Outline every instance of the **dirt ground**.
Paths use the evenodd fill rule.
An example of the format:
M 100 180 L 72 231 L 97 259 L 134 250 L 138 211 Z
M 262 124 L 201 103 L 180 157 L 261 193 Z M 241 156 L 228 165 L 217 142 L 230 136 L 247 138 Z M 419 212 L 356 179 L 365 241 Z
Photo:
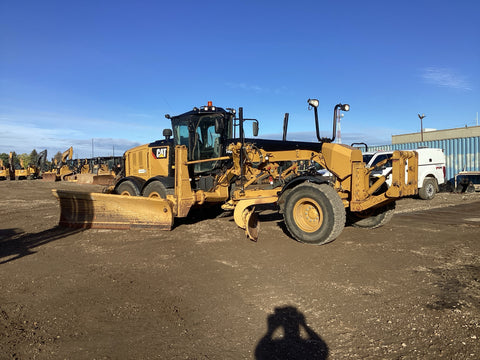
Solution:
M 336 241 L 324 246 L 303 245 L 287 237 L 281 217 L 271 213 L 261 214 L 260 238 L 257 243 L 250 242 L 229 216 L 204 218 L 198 213 L 187 221 L 178 222 L 171 232 L 95 230 L 71 230 L 57 227 L 60 208 L 51 193 L 53 187 L 65 189 L 100 190 L 99 186 L 49 182 L 35 181 L 0 181 L 0 359 L 351 359 L 480 359 L 480 194 L 440 193 L 431 201 L 404 199 L 397 202 L 397 212 L 390 223 L 379 229 L 369 230 L 347 227 Z

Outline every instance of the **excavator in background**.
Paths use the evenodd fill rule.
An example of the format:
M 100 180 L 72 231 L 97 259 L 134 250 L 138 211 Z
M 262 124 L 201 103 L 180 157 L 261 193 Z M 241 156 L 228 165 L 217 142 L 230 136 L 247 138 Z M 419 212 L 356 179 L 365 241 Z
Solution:
M 45 181 L 59 181 L 64 179 L 68 175 L 72 174 L 72 171 L 67 163 L 67 160 L 72 159 L 73 155 L 73 148 L 71 147 L 62 153 L 62 158 L 58 164 L 57 163 L 56 159 L 52 159 L 52 163 L 54 163 L 54 168 L 50 171 L 44 172 L 42 175 L 42 179 Z
M 29 164 L 27 168 L 27 179 L 31 180 L 35 179 L 39 179 L 42 177 L 42 173 L 44 169 L 47 156 L 47 151 L 46 149 L 44 150 L 38 154 L 37 158 L 34 164 Z
M 301 242 L 319 245 L 329 243 L 339 236 L 347 222 L 357 227 L 372 228 L 383 226 L 393 215 L 396 198 L 417 194 L 418 157 L 414 151 L 395 151 L 389 159 L 392 163 L 392 186 L 385 186 L 386 177 L 375 178 L 371 176 L 372 168 L 366 167 L 360 150 L 347 145 L 334 143 L 337 120 L 342 111 L 349 111 L 349 104 L 337 104 L 334 108 L 333 134 L 331 138 L 320 136 L 317 108 L 320 103 L 315 99 L 308 99 L 309 108 L 314 110 L 317 142 L 286 141 L 286 125 L 284 121 L 284 140 L 248 139 L 244 137 L 244 121 L 253 121 L 252 132 L 255 138 L 258 134 L 258 120 L 243 118 L 243 109 L 225 109 L 209 104 L 177 116 L 165 115 L 171 120 L 172 128 L 163 130 L 164 139 L 128 150 L 124 155 L 124 172 L 111 190 L 113 194 L 52 190 L 61 207 L 60 225 L 89 228 L 117 228 L 121 229 L 144 228 L 170 230 L 174 224 L 174 218 L 188 217 L 191 209 L 221 204 L 222 209 L 233 212 L 234 221 L 253 240 L 257 240 L 259 227 L 257 213 L 266 207 L 277 209 L 283 216 L 286 228 L 293 238 Z M 332 176 L 323 176 L 318 172 L 323 169 L 328 170 Z
M 11 151 L 9 154 L 9 159 L 8 166 L 4 164 L 2 159 L 0 159 L 0 180 L 15 180 L 15 169 L 13 163 L 13 154 Z

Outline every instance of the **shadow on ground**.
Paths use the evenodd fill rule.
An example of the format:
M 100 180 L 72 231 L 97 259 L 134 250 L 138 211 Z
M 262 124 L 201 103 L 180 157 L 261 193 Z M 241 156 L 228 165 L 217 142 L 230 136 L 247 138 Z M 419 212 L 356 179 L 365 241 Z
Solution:
M 480 275 L 480 266 L 472 264 L 468 264 L 447 268 L 440 268 L 430 269 L 430 272 L 437 278 L 435 285 L 439 292 L 436 296 L 436 300 L 432 303 L 427 304 L 427 308 L 434 310 L 451 310 L 474 307 L 478 304 L 478 294 L 480 294 L 478 286 Z
M 84 231 L 86 229 L 76 229 L 56 226 L 56 227 L 37 233 L 25 233 L 20 229 L 0 229 L 0 265 L 19 259 L 25 256 L 31 255 L 37 253 L 31 249 L 33 249 L 46 244 L 63 238 L 72 234 Z
M 267 332 L 260 340 L 257 345 L 255 351 L 255 359 L 259 360 L 276 359 L 309 359 L 324 360 L 328 358 L 329 349 L 327 345 L 316 332 L 311 329 L 306 323 L 304 315 L 292 306 L 286 306 L 284 307 L 276 307 L 274 313 L 267 316 Z

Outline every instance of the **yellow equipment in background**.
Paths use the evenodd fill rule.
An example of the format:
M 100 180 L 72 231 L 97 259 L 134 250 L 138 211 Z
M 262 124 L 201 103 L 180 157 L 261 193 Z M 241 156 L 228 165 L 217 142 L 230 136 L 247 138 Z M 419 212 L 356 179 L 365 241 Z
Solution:
M 80 166 L 80 159 L 77 168 L 77 169 L 66 176 L 63 177 L 63 180 L 74 182 L 81 184 L 92 184 L 108 186 L 113 184 L 115 177 L 115 172 L 109 169 L 109 166 L 105 163 L 101 163 L 101 161 L 104 161 L 104 158 L 98 158 L 94 159 L 85 159 L 83 165 Z
M 20 158 L 20 168 L 15 170 L 15 176 L 16 180 L 26 180 L 28 175 L 27 168 L 25 168 L 24 163 L 22 158 Z
M 71 147 L 62 153 L 62 158 L 59 164 L 57 166 L 57 159 L 53 159 L 54 164 L 54 168 L 50 171 L 44 172 L 42 175 L 42 179 L 45 181 L 58 181 L 63 180 L 64 177 L 72 173 L 72 171 L 66 163 L 68 159 L 72 159 L 73 155 L 73 148 Z
M 5 165 L 1 159 L 0 160 L 0 180 L 15 180 L 15 168 L 13 162 L 13 154 L 11 151 L 9 154 L 9 161 L 8 166 L 5 166 Z
M 0 159 L 0 180 L 7 180 L 5 179 L 9 178 L 9 169 L 6 167 L 5 167 L 2 159 Z
M 44 150 L 38 154 L 37 158 L 34 164 L 29 164 L 26 170 L 27 170 L 27 179 L 34 180 L 32 179 L 37 179 L 41 178 L 41 174 L 45 165 L 45 161 L 47 157 L 47 151 L 46 149 Z
M 221 109 L 210 104 L 171 118 L 172 128 L 164 130 L 165 139 L 128 150 L 124 156 L 124 173 L 112 190 L 115 194 L 106 194 L 53 191 L 59 200 L 61 208 L 60 224 L 74 227 L 119 228 L 149 227 L 159 229 L 171 229 L 175 217 L 187 217 L 192 208 L 220 204 L 224 210 L 232 210 L 235 223 L 246 231 L 247 236 L 253 240 L 258 238 L 258 225 L 256 212 L 266 206 L 276 208 L 282 213 L 286 227 L 293 238 L 301 242 L 320 245 L 334 240 L 344 228 L 346 221 L 360 227 L 373 228 L 384 225 L 392 217 L 396 198 L 417 193 L 417 153 L 409 151 L 395 151 L 392 156 L 392 185 L 388 188 L 385 183 L 386 177 L 375 178 L 371 176 L 372 168 L 366 167 L 360 150 L 341 144 L 334 144 L 336 130 L 335 125 L 340 112 L 349 110 L 349 105 L 336 104 L 334 111 L 333 138 L 320 138 L 317 109 L 319 100 L 311 99 L 307 102 L 314 109 L 318 143 L 254 139 L 246 139 L 244 135 L 244 121 L 253 120 L 253 136 L 258 134 L 258 120 L 244 118 L 240 107 L 237 119 L 235 109 Z M 329 170 L 330 176 L 321 175 L 321 169 Z M 284 124 L 284 140 L 287 128 Z

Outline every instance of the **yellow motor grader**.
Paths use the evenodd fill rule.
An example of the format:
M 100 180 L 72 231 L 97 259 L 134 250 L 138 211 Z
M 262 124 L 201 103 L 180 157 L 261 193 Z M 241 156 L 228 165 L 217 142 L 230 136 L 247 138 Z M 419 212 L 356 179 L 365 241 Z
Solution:
M 392 156 L 392 186 L 385 186 L 386 177 L 376 178 L 371 176 L 372 168 L 365 167 L 360 150 L 346 145 L 333 143 L 336 131 L 336 121 L 341 111 L 349 111 L 349 105 L 337 104 L 334 109 L 333 138 L 320 138 L 317 108 L 320 103 L 315 99 L 309 99 L 308 104 L 314 111 L 318 143 L 286 141 L 286 127 L 284 122 L 284 140 L 246 139 L 244 135 L 244 121 L 253 121 L 253 136 L 258 135 L 258 120 L 243 118 L 243 109 L 223 109 L 209 104 L 177 116 L 165 115 L 171 120 L 172 128 L 163 130 L 164 139 L 128 150 L 124 155 L 124 172 L 111 190 L 114 194 L 88 193 L 54 190 L 61 207 L 60 224 L 73 227 L 126 229 L 135 228 L 171 229 L 175 218 L 187 217 L 192 208 L 221 203 L 224 210 L 231 210 L 236 224 L 245 230 L 248 237 L 254 240 L 258 238 L 258 225 L 255 209 L 273 206 L 282 213 L 286 227 L 293 238 L 301 242 L 320 245 L 334 240 L 342 231 L 347 221 L 358 227 L 373 228 L 385 224 L 393 214 L 396 199 L 417 193 L 417 154 L 409 151 L 395 151 Z M 329 176 L 321 175 L 323 169 L 327 170 Z
M 103 157 L 99 157 L 94 159 L 84 159 L 83 164 L 80 159 L 77 160 L 77 164 L 71 172 L 62 178 L 62 180 L 79 183 L 80 184 L 92 184 L 109 186 L 113 184 L 116 176 L 114 169 L 110 170 L 107 158 Z M 111 157 L 110 162 L 114 163 L 115 159 Z

